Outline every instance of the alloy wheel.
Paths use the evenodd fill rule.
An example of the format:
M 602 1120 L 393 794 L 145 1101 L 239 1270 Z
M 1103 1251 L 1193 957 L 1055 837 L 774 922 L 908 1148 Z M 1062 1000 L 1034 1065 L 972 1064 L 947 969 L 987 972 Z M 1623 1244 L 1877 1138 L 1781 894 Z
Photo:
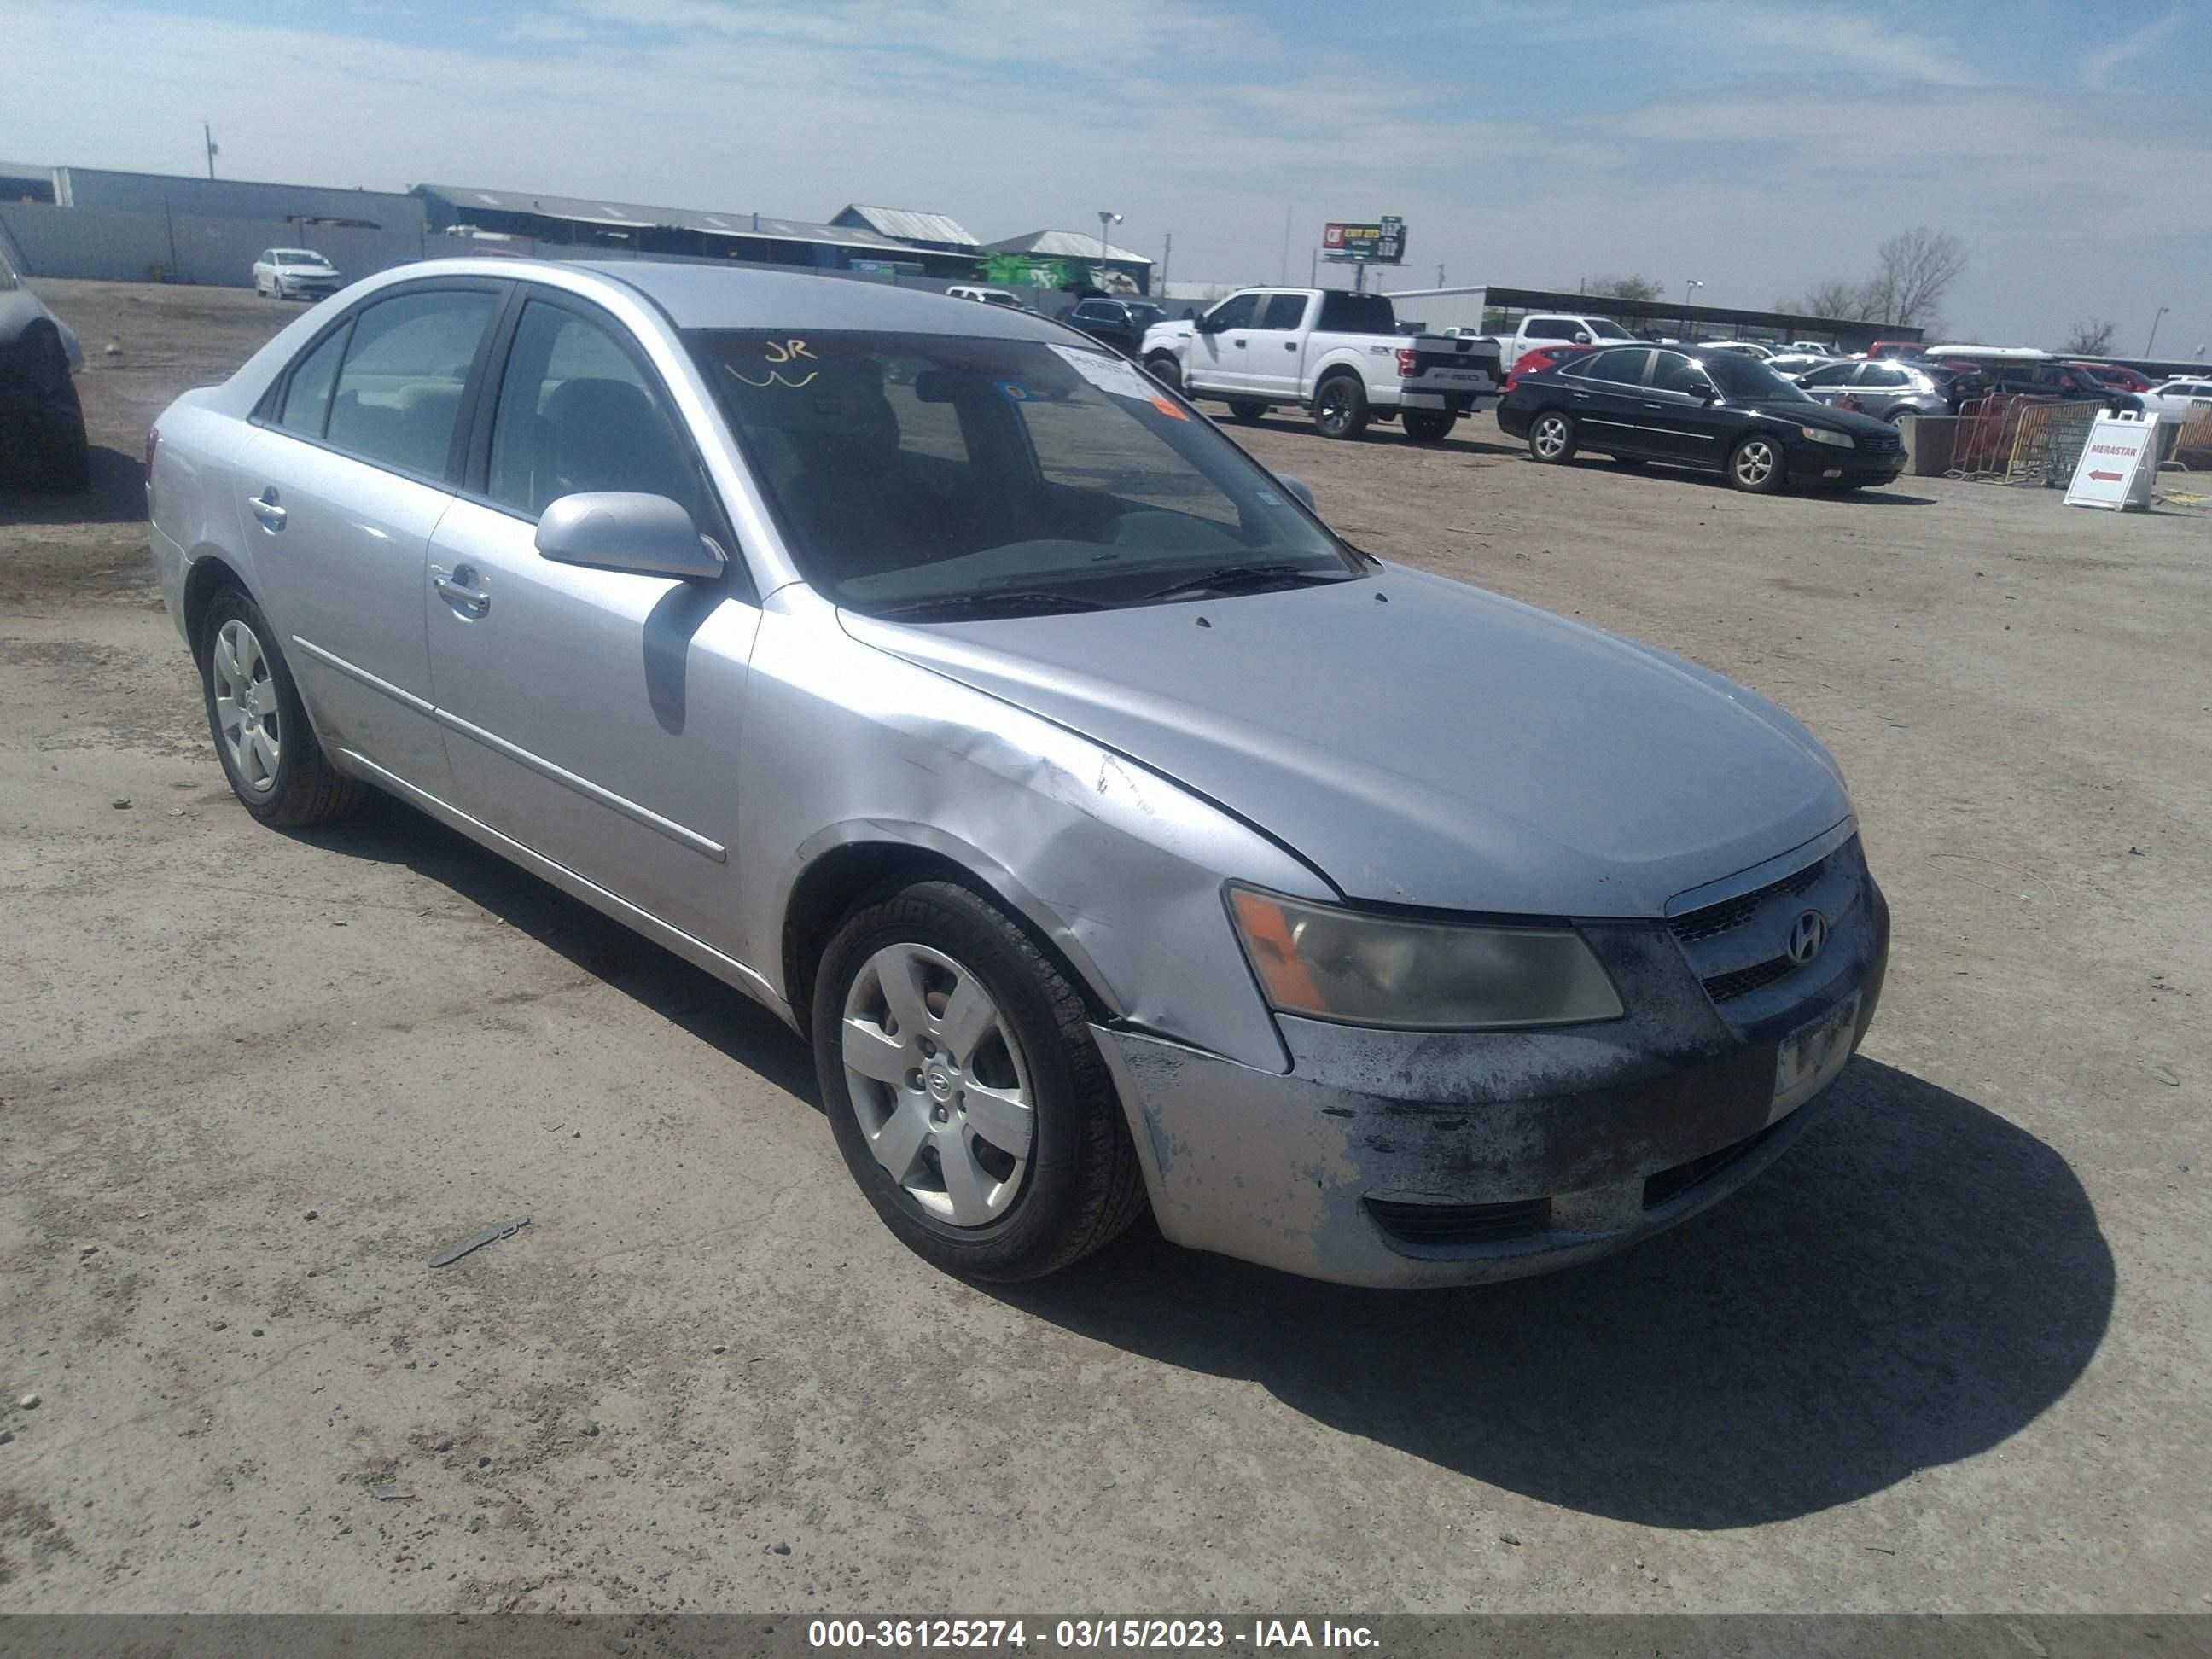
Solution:
M 236 618 L 225 622 L 218 632 L 211 658 L 216 720 L 235 775 L 244 787 L 260 794 L 274 788 L 284 733 L 277 692 L 264 649 L 252 629 Z
M 981 1228 L 1002 1218 L 1020 1195 L 1035 1138 L 1035 1108 L 1026 1072 L 1006 1019 L 977 975 L 945 953 L 915 943 L 898 943 L 877 950 L 852 981 L 841 1023 L 841 1055 L 856 1118 L 873 1156 L 915 1205 L 931 1218 L 959 1228 Z
M 1736 480 L 1747 489 L 1755 489 L 1766 483 L 1776 469 L 1778 458 L 1771 442 L 1765 439 L 1753 438 L 1744 442 L 1737 450 L 1734 463 Z
M 1537 453 L 1547 459 L 1555 458 L 1563 453 L 1567 444 L 1568 429 L 1565 421 L 1557 415 L 1546 415 L 1539 418 L 1532 435 L 1532 442 Z

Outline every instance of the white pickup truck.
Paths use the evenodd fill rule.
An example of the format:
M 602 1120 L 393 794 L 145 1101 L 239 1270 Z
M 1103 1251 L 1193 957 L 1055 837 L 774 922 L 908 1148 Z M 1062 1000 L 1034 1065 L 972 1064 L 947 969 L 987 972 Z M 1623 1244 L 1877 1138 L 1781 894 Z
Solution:
M 1580 314 L 1534 313 L 1524 317 L 1515 333 L 1485 337 L 1498 343 L 1503 368 L 1509 374 L 1528 352 L 1547 346 L 1610 343 L 1641 343 L 1638 340 L 1619 323 L 1609 319 Z
M 1297 405 L 1310 410 L 1322 435 L 1356 438 L 1373 419 L 1399 418 L 1408 439 L 1432 442 L 1447 435 L 1460 416 L 1494 405 L 1504 378 L 1491 341 L 1401 334 L 1389 296 L 1334 289 L 1262 288 L 1234 292 L 1197 319 L 1159 323 L 1146 331 L 1139 356 L 1149 373 L 1190 398 L 1225 400 L 1237 420 L 1257 421 L 1273 406 Z

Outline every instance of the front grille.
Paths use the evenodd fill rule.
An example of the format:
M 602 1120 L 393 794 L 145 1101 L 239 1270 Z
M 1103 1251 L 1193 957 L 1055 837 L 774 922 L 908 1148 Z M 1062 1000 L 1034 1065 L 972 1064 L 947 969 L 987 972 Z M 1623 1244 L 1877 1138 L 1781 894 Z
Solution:
M 1801 896 L 1817 884 L 1836 854 L 1745 895 L 1698 909 L 1672 919 L 1668 925 L 1678 941 L 1688 945 L 1726 933 L 1747 923 L 1768 901 L 1780 895 Z
M 1744 969 L 1702 979 L 1701 984 L 1713 1001 L 1719 1003 L 1747 995 L 1796 971 L 1797 965 L 1786 956 L 1778 956 Z
M 1717 1175 L 1753 1152 L 1789 1121 L 1786 1118 L 1747 1138 L 1698 1158 L 1651 1174 L 1645 1181 L 1643 1202 L 1646 1210 L 1657 1207 Z
M 1477 1205 L 1445 1205 L 1370 1199 L 1363 1200 L 1369 1212 L 1383 1230 L 1403 1243 L 1418 1246 L 1446 1247 L 1509 1242 L 1543 1232 L 1549 1224 L 1549 1198 Z

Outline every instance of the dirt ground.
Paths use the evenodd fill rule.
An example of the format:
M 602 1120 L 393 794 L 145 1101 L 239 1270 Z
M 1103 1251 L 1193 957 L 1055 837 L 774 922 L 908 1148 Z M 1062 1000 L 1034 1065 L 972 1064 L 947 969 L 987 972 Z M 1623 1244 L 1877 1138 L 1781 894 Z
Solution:
M 1793 708 L 1839 755 L 1896 920 L 1884 1006 L 1828 1120 L 1741 1196 L 1627 1255 L 1559 1276 L 1470 1292 L 1398 1297 L 1312 1285 L 1137 1237 L 1057 1282 L 993 1291 L 941 1277 L 896 1246 L 851 1187 L 820 1116 L 803 1046 L 738 996 L 428 821 L 392 805 L 330 833 L 265 832 L 234 805 L 209 746 L 192 671 L 149 581 L 137 462 L 145 422 L 181 386 L 224 374 L 292 312 L 239 293 L 41 283 L 83 336 L 99 487 L 89 501 L 0 502 L 0 1609 L 1853 1609 L 2203 1610 L 2212 1482 L 2212 1254 L 2204 1123 L 2212 1051 L 2212 518 L 2184 502 L 2149 517 L 2065 509 L 2053 493 L 1917 480 L 1857 497 L 1751 499 L 1692 477 L 1529 464 L 1482 416 L 1443 447 L 1328 443 L 1288 419 L 1237 434 L 1360 544 L 1687 653 Z M 441 1244 L 526 1214 L 528 1227 L 444 1270 L 424 1265 Z

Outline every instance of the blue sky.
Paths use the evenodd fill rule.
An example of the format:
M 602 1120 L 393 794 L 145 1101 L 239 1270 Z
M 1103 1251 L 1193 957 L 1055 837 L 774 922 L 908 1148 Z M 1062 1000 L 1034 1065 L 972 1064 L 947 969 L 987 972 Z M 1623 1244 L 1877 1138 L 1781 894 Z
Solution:
M 781 4 L 744 0 L 556 0 L 544 6 L 176 0 L 131 5 L 0 0 L 0 156 L 191 172 L 205 116 L 234 175 L 397 187 L 431 179 L 823 218 L 852 200 L 948 211 L 985 240 L 1124 212 L 1116 239 L 1156 258 L 1174 233 L 1173 276 L 1226 282 L 1277 279 L 1289 213 L 1291 276 L 1302 280 L 1322 220 L 1401 213 L 1413 257 L 1391 286 L 1449 281 L 1573 287 L 1581 277 L 1635 271 L 1707 302 L 1763 307 L 1826 277 L 1864 276 L 1883 235 L 1922 222 L 1962 237 L 1971 264 L 1945 309 L 1955 333 L 2053 343 L 2080 318 L 2111 318 L 2136 351 L 2161 305 L 2160 353 L 2212 339 L 2212 2 L 1893 3 L 1882 0 L 1628 0 L 1604 8 L 1557 3 L 1232 6 L 1211 0 L 889 0 Z

